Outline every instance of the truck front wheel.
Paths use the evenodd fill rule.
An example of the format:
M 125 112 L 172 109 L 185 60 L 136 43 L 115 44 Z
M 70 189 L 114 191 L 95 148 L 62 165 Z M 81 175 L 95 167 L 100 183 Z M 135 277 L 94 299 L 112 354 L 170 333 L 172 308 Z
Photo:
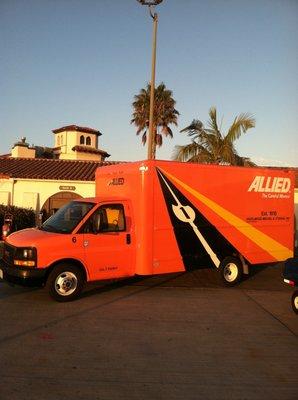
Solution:
M 241 281 L 243 274 L 243 269 L 241 261 L 238 258 L 234 257 L 226 257 L 220 264 L 219 269 L 221 276 L 221 277 L 223 281 L 226 286 L 233 286 L 237 284 Z
M 292 306 L 293 310 L 297 315 L 298 313 L 298 290 L 297 290 L 293 293 L 292 298 Z
M 65 263 L 61 263 L 54 267 L 49 276 L 47 280 L 46 286 L 50 296 L 55 300 L 60 302 L 64 302 L 71 301 L 77 298 L 80 294 L 83 288 L 84 284 L 84 280 L 82 272 L 78 266 Z

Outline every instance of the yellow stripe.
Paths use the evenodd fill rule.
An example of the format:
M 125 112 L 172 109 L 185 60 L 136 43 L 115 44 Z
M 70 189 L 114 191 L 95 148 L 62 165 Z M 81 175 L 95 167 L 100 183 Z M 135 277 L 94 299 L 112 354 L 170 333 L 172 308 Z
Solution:
M 257 229 L 238 217 L 216 203 L 198 192 L 177 178 L 170 174 L 162 170 L 163 173 L 174 181 L 208 207 L 218 215 L 248 238 L 257 245 L 267 252 L 274 258 L 277 260 L 285 259 L 293 257 L 293 251 L 289 249 L 267 235 Z

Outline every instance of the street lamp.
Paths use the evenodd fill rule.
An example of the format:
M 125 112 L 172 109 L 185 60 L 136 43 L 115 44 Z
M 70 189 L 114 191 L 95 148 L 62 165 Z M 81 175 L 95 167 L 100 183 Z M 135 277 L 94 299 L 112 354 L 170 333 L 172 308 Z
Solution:
M 154 12 L 154 7 L 162 2 L 164 0 L 136 0 L 140 3 L 149 7 L 150 16 L 152 17 L 153 21 L 153 31 L 152 54 L 151 78 L 150 93 L 150 100 L 149 123 L 148 149 L 147 158 L 150 159 L 155 159 L 155 147 L 156 149 L 154 126 L 154 103 L 155 81 L 156 54 L 156 40 L 157 30 L 158 16 L 156 12 Z

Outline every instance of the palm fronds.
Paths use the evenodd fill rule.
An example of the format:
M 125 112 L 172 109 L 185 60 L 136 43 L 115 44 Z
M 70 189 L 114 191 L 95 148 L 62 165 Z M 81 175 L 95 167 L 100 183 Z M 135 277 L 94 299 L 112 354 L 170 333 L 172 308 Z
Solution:
M 209 109 L 209 119 L 207 123 L 207 129 L 200 120 L 196 119 L 193 120 L 190 125 L 181 130 L 180 132 L 185 133 L 192 138 L 192 142 L 184 146 L 176 146 L 173 156 L 173 159 L 181 161 L 236 165 L 240 165 L 251 166 L 255 164 L 247 158 L 239 157 L 233 143 L 244 133 L 249 129 L 255 127 L 255 120 L 251 114 L 243 113 L 236 117 L 233 122 L 226 135 L 222 134 L 218 125 L 217 118 L 217 111 L 215 107 Z
M 155 132 L 155 142 L 157 146 L 161 146 L 163 141 L 162 136 L 173 138 L 173 133 L 169 125 L 174 124 L 176 127 L 179 113 L 175 108 L 176 102 L 173 98 L 173 94 L 171 90 L 167 89 L 164 83 L 162 83 L 155 88 L 154 96 L 154 119 L 153 123 Z M 133 108 L 133 112 L 131 121 L 137 128 L 136 134 L 138 135 L 142 132 L 142 143 L 145 144 L 147 137 L 147 132 L 149 128 L 150 95 L 151 86 L 147 83 L 147 87 L 140 90 L 139 94 L 134 96 L 134 100 L 132 104 Z

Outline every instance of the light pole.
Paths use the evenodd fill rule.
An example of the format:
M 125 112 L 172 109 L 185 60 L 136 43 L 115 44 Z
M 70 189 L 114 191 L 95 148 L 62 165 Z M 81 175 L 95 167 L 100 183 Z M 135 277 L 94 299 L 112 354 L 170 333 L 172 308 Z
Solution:
M 156 12 L 154 11 L 154 7 L 162 2 L 164 0 L 136 0 L 140 3 L 149 7 L 150 16 L 152 17 L 153 21 L 153 30 L 152 53 L 151 77 L 150 92 L 150 100 L 149 123 L 148 147 L 147 158 L 150 159 L 155 159 L 155 153 L 156 145 L 155 141 L 154 120 L 154 103 L 155 81 L 156 55 L 156 40 L 157 32 L 158 16 Z

